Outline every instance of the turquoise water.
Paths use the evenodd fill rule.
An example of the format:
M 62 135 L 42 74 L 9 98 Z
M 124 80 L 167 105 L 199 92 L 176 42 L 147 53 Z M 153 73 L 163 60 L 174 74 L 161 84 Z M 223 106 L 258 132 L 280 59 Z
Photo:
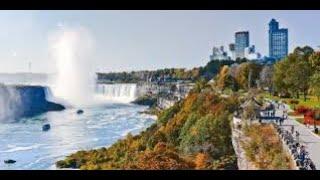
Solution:
M 14 123 L 0 123 L 0 169 L 56 169 L 55 162 L 76 151 L 109 146 L 117 140 L 125 137 L 129 133 L 136 134 L 150 126 L 154 121 L 155 117 L 139 113 L 148 107 L 130 104 L 106 104 L 100 106 L 84 108 L 84 114 L 78 115 L 76 113 L 77 109 L 69 109 L 59 112 L 49 112 L 36 117 L 24 119 Z M 47 123 L 51 124 L 51 129 L 46 132 L 42 132 L 42 125 Z M 18 161 L 13 164 L 5 164 L 3 161 L 7 159 L 12 159 Z

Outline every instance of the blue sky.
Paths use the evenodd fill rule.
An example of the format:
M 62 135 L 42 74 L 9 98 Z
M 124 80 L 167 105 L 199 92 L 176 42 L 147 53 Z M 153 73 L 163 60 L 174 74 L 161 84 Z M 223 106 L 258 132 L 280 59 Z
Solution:
M 63 24 L 72 27 L 82 26 L 89 30 L 95 41 L 95 51 L 90 60 L 95 66 L 97 71 L 114 71 L 152 69 L 168 67 L 183 67 L 188 68 L 205 65 L 211 52 L 212 46 L 227 45 L 234 41 L 234 31 L 248 30 L 250 34 L 250 44 L 256 45 L 256 50 L 267 56 L 268 49 L 268 23 L 272 17 L 277 19 L 282 27 L 289 28 L 289 51 L 292 51 L 295 46 L 310 45 L 315 48 L 320 45 L 320 26 L 317 22 L 320 17 L 320 11 L 0 11 L 0 55 L 1 61 L 0 72 L 24 72 L 28 70 L 28 62 L 32 62 L 32 72 L 53 72 L 52 64 L 50 60 L 48 38 L 50 34 L 58 29 L 58 24 Z

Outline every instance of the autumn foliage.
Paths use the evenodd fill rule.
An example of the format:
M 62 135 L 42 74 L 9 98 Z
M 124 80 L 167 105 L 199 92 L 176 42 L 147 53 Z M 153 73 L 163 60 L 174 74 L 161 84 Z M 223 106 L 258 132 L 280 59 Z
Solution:
M 276 169 L 292 169 L 292 163 L 288 154 L 284 150 L 282 146 L 282 142 L 275 129 L 272 124 L 254 124 L 244 129 L 244 133 L 247 139 L 243 140 L 242 144 L 245 150 L 246 155 L 250 161 L 254 163 L 255 166 L 259 169 L 269 169 L 267 170 Z
M 58 167 L 65 168 L 96 169 L 150 169 L 154 170 L 165 169 L 237 169 L 236 161 L 231 139 L 231 130 L 230 123 L 231 115 L 238 102 L 236 97 L 232 96 L 227 98 L 223 98 L 216 94 L 212 88 L 201 84 L 201 89 L 192 92 L 182 101 L 177 103 L 170 108 L 160 113 L 157 122 L 138 135 L 134 136 L 129 134 L 125 139 L 119 140 L 110 147 L 87 151 L 79 151 L 56 163 Z

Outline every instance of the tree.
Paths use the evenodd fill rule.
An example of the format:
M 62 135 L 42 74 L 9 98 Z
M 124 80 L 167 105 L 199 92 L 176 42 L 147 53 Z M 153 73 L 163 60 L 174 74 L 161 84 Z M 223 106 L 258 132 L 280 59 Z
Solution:
M 309 58 L 309 60 L 314 71 L 319 71 L 320 73 L 320 51 L 313 53 Z
M 312 74 L 313 73 L 309 62 L 307 61 L 299 61 L 298 64 L 298 66 L 295 73 L 295 76 L 298 77 L 296 83 L 299 89 L 303 94 L 304 98 L 304 101 L 306 101 L 307 93 L 308 93 L 309 85 L 310 78 Z
M 311 64 L 309 60 L 309 56 L 313 53 L 313 49 L 307 46 L 303 47 L 304 48 L 297 47 L 293 53 L 289 54 L 285 59 L 280 61 L 275 64 L 275 69 L 273 78 L 274 84 L 277 90 L 281 92 L 286 92 L 285 93 L 289 92 L 293 95 L 294 93 L 298 99 L 299 97 L 299 93 L 302 92 L 304 96 L 304 100 L 306 101 L 306 98 L 309 87 L 309 80 L 313 73 Z
M 218 76 L 217 77 L 217 87 L 223 91 L 226 87 L 230 87 L 231 86 L 233 82 L 232 83 L 232 78 L 229 71 L 229 67 L 225 65 L 225 66 L 222 67 Z
M 267 87 L 270 93 L 271 93 L 271 91 L 273 87 L 273 83 L 272 79 L 273 73 L 273 66 L 267 65 L 263 67 L 260 73 L 260 85 L 263 87 Z
M 259 77 L 260 72 L 261 70 L 261 66 L 255 63 L 247 62 L 239 65 L 236 72 L 236 79 L 239 85 L 244 89 L 248 89 L 248 88 L 256 86 L 256 81 Z
M 317 96 L 318 101 L 320 101 L 320 73 L 316 72 L 311 78 L 310 84 L 311 88 L 311 93 L 312 91 L 313 95 Z
M 242 117 L 243 118 L 247 121 L 246 122 L 252 123 L 251 122 L 256 118 L 257 114 L 258 116 L 255 104 L 253 101 L 251 101 L 247 104 L 248 105 L 244 107 Z
M 314 72 L 314 74 L 312 76 L 310 81 L 311 91 L 316 97 L 317 95 L 318 102 L 320 99 L 320 52 L 314 52 L 309 58 L 309 60 L 311 64 L 312 69 Z
M 278 62 L 274 65 L 273 82 L 275 88 L 278 93 L 283 94 L 288 94 L 289 88 L 289 86 L 284 80 L 286 77 L 287 76 L 286 71 L 288 69 L 289 65 L 288 61 L 285 59 Z
M 312 49 L 310 46 L 305 46 L 303 47 L 296 47 L 293 52 L 293 54 L 295 54 L 301 56 L 302 56 L 303 59 L 308 59 L 309 56 L 314 53 L 313 47 Z

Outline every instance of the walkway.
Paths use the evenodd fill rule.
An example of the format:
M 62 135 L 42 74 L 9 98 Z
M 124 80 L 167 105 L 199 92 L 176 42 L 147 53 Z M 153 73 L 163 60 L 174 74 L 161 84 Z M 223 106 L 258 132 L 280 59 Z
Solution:
M 289 117 L 288 119 L 284 121 L 283 126 L 285 129 L 291 131 L 291 127 L 293 124 L 294 128 L 294 131 L 298 131 L 300 134 L 299 138 L 300 144 L 301 144 L 305 145 L 311 159 L 314 163 L 317 169 L 320 169 L 320 136 L 317 135 L 311 132 L 313 128 L 308 128 L 304 125 L 298 122 L 290 116 Z M 283 109 L 276 109 L 276 116 L 278 116 L 282 117 L 282 115 Z M 288 112 L 292 111 L 287 104 L 285 108 Z

